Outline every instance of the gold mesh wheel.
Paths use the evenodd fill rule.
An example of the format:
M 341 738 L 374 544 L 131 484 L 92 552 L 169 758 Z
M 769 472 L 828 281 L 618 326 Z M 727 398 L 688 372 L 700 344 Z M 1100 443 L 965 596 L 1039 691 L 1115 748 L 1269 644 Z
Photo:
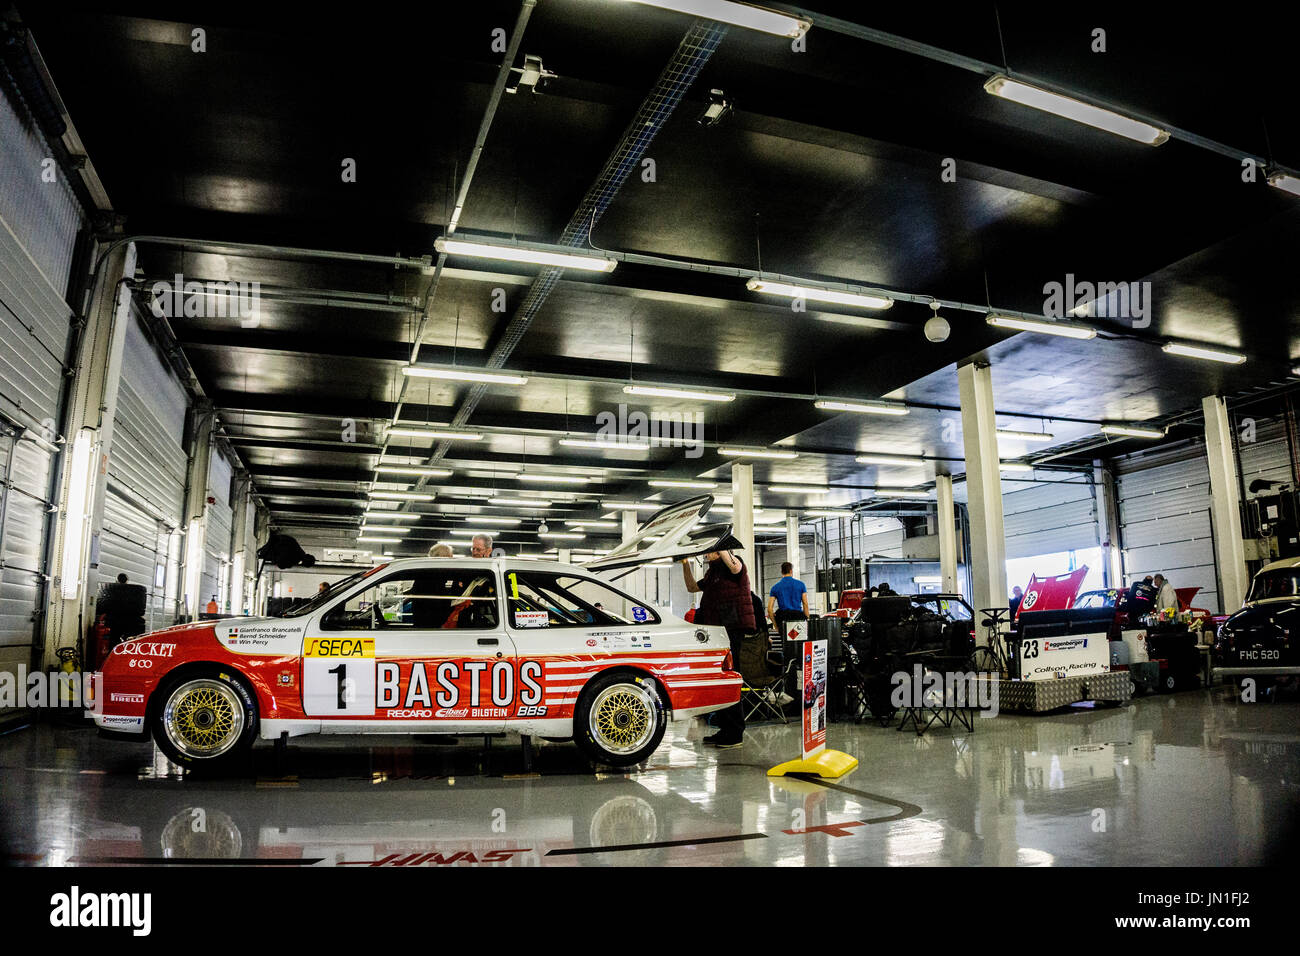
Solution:
M 221 756 L 235 746 L 243 734 L 246 719 L 244 705 L 234 690 L 225 682 L 209 677 L 182 682 L 169 694 L 162 711 L 162 725 L 168 741 L 184 756 L 202 759 Z
M 660 720 L 656 697 L 642 685 L 632 682 L 619 682 L 601 690 L 590 707 L 588 724 L 591 735 L 601 748 L 613 754 L 629 754 L 640 750 L 654 737 Z

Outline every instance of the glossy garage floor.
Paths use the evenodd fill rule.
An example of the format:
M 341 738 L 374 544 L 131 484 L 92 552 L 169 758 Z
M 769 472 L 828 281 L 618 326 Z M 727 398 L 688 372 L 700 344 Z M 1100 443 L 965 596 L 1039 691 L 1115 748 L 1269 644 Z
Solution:
M 830 745 L 860 757 L 861 767 L 837 782 L 768 779 L 765 769 L 796 754 L 798 725 L 750 724 L 744 748 L 719 753 L 701 744 L 708 729 L 699 721 L 675 725 L 650 764 L 629 773 L 595 773 L 571 744 L 540 744 L 532 775 L 523 774 L 518 739 L 440 745 L 416 738 L 304 738 L 294 743 L 281 767 L 259 747 L 256 778 L 213 780 L 182 776 L 150 745 L 100 741 L 91 730 L 37 726 L 0 736 L 0 809 L 6 862 L 22 865 L 95 865 L 242 858 L 285 866 L 630 865 L 1254 865 L 1277 859 L 1300 817 L 1300 703 L 1239 704 L 1222 688 L 1145 698 L 1115 710 L 1083 707 L 1048 717 L 1007 716 L 978 720 L 975 734 L 938 729 L 923 738 L 870 724 L 831 724 Z

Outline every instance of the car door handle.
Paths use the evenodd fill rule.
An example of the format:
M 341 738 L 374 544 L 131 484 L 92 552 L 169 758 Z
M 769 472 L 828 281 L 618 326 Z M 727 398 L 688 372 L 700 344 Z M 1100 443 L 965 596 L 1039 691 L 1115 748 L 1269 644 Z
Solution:
M 480 646 L 496 646 L 500 642 L 495 638 L 479 638 L 476 643 Z

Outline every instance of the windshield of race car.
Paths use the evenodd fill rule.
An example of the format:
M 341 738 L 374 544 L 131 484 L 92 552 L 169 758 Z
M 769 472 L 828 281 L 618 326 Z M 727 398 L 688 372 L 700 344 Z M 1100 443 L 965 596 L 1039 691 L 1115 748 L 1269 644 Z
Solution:
M 1281 568 L 1256 574 L 1247 601 L 1252 602 L 1269 599 L 1284 598 L 1293 598 L 1300 594 L 1300 568 Z

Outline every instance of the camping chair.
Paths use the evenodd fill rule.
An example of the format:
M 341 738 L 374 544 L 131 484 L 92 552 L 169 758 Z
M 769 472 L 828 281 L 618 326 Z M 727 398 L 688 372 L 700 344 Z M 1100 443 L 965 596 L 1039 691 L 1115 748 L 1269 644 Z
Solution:
M 760 719 L 777 719 L 784 723 L 788 722 L 780 701 L 784 688 L 785 672 L 780 662 L 774 666 L 774 658 L 770 648 L 770 636 L 765 624 L 753 635 L 746 635 L 737 666 L 743 679 L 741 700 L 746 721 L 753 720 L 757 714 Z

